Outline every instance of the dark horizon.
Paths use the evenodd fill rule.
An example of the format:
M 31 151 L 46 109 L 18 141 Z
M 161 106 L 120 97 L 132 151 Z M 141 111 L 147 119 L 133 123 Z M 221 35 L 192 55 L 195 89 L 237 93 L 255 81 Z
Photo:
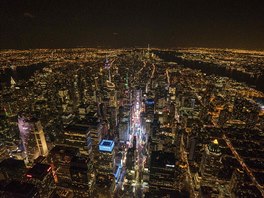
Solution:
M 103 48 L 127 48 L 139 46 L 143 47 L 148 45 L 161 48 L 199 47 L 210 48 L 219 48 L 260 50 L 264 50 L 264 10 L 263 1 L 229 1 L 225 0 L 219 1 L 209 1 L 205 0 L 197 1 L 190 0 L 160 1 L 153 0 L 137 1 L 108 1 L 104 0 L 98 1 L 93 0 L 76 2 L 72 1 L 48 0 L 41 1 L 23 0 L 13 0 L 15 1 L 2 0 L 0 4 L 1 14 L 0 49 L 25 49 L 48 48 L 72 48 L 81 47 L 96 48 L 99 46 Z

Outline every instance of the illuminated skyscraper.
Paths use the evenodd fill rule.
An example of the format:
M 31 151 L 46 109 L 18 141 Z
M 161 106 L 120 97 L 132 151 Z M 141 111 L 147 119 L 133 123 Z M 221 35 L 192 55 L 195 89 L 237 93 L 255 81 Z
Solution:
M 115 151 L 114 147 L 115 145 L 114 141 L 110 140 L 103 139 L 99 144 L 99 152 L 96 158 L 96 187 L 95 191 L 96 197 L 105 197 L 106 193 L 108 197 L 112 197 L 112 194 L 114 190 L 115 182 L 115 176 L 119 177 L 118 176 L 118 172 L 119 168 L 118 166 L 116 170 L 115 161 Z
M 110 140 L 106 140 L 104 139 L 100 142 L 99 147 L 100 154 L 99 158 L 98 163 L 100 171 L 99 172 L 105 173 L 109 173 L 110 174 L 114 172 L 115 165 L 114 160 L 115 154 L 114 145 L 115 145 L 114 141 Z
M 19 117 L 18 115 L 18 125 L 20 133 L 20 138 L 21 138 L 24 150 L 26 163 L 32 163 L 35 159 L 41 155 L 45 155 L 44 156 L 48 154 L 48 150 L 46 141 L 41 123 L 39 120 L 33 117 L 24 115 L 20 115 Z
M 108 79 L 111 83 L 111 64 L 107 58 L 106 59 L 104 64 L 104 68 L 108 71 Z
M 211 144 L 206 145 L 204 154 L 203 155 L 201 163 L 200 170 L 202 177 L 202 179 L 203 181 L 208 179 L 209 178 L 215 178 L 218 176 L 219 168 L 221 165 L 220 159 L 222 154 L 221 155 L 221 151 L 219 147 L 218 141 L 216 138 L 215 140 L 210 143 Z

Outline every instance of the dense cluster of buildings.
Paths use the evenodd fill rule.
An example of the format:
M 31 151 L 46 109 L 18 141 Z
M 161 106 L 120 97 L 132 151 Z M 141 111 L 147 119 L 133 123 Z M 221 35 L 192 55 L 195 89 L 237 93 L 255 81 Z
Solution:
M 199 48 L 197 49 L 187 49 L 179 50 L 180 53 L 183 53 L 182 56 L 185 59 L 190 59 L 198 61 L 204 61 L 209 63 L 213 63 L 217 65 L 219 65 L 223 67 L 227 67 L 228 69 L 233 70 L 244 71 L 242 72 L 248 73 L 254 76 L 261 75 L 263 75 L 264 71 L 263 67 L 262 67 L 264 55 L 263 52 L 259 51 L 236 50 L 228 49 L 211 49 Z
M 3 51 L 0 59 L 3 66 L 0 74 L 11 80 L 1 84 L 0 105 L 0 197 L 46 197 L 50 198 L 61 197 L 65 198 L 80 197 L 263 197 L 264 173 L 263 155 L 264 127 L 264 93 L 228 78 L 205 74 L 200 71 L 186 68 L 181 62 L 170 62 L 170 52 L 164 57 L 165 50 L 161 53 L 144 49 L 110 50 L 78 49 L 63 49 L 59 50 Z M 18 68 L 30 69 L 34 64 L 40 64 L 40 68 L 28 79 L 20 80 L 16 78 Z M 215 54 L 215 50 L 209 53 Z
M 250 51 L 246 50 L 226 49 L 218 49 L 196 48 L 184 48 L 186 49 L 170 50 L 157 50 L 156 52 L 164 58 L 170 61 L 176 61 L 181 64 L 185 66 L 193 69 L 197 69 L 209 74 L 215 74 L 221 76 L 225 76 L 236 80 L 240 82 L 245 82 L 249 85 L 263 92 L 264 90 L 264 69 L 263 67 L 264 55 L 263 51 Z

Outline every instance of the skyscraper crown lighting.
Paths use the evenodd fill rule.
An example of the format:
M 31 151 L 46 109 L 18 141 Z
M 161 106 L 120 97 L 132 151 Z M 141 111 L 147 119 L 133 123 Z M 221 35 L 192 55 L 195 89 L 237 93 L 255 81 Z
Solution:
M 112 152 L 112 151 L 114 147 L 114 141 L 110 140 L 106 140 L 104 139 L 100 142 L 99 147 L 99 151 L 108 152 Z

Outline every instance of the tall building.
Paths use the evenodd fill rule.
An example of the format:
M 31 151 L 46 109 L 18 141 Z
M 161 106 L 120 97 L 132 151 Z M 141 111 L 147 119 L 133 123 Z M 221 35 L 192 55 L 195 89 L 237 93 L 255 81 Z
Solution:
M 155 104 L 154 99 L 149 98 L 149 100 L 148 98 L 145 102 L 145 111 L 147 119 L 147 122 L 152 122 L 154 117 L 154 112 Z
M 89 123 L 89 132 L 91 137 L 92 143 L 93 153 L 96 153 L 98 150 L 98 146 L 102 139 L 104 135 L 104 128 L 102 124 L 103 123 L 97 122 L 92 122 L 94 123 Z
M 126 143 L 129 139 L 129 122 L 128 118 L 124 117 L 123 117 L 121 121 L 118 126 L 120 127 L 118 128 L 119 134 L 119 141 L 124 142 Z
M 131 114 L 130 106 L 126 105 L 119 108 L 119 118 L 118 127 L 119 137 L 119 141 L 123 142 L 127 142 L 129 140 L 129 136 L 131 132 L 132 117 Z
M 55 189 L 55 185 L 53 176 L 52 171 L 51 165 L 38 163 L 28 170 L 26 174 L 26 178 L 27 182 L 32 184 L 36 186 L 40 195 L 40 197 L 46 198 L 50 198 L 53 193 L 54 193 Z
M 107 56 L 105 62 L 104 67 L 108 72 L 108 80 L 111 81 L 111 64 L 107 58 Z
M 110 140 L 106 140 L 104 139 L 100 142 L 99 147 L 99 155 L 97 159 L 97 163 L 96 168 L 97 166 L 97 172 L 104 174 L 112 174 L 114 173 L 115 163 L 115 152 L 114 148 L 115 144 L 114 141 Z
M 108 107 L 108 119 L 107 119 L 109 122 L 109 126 L 110 124 L 109 128 L 112 130 L 114 130 L 118 124 L 118 111 L 116 107 Z
M 91 161 L 89 158 L 85 157 L 80 157 L 76 156 L 71 159 L 70 167 L 70 171 L 72 184 L 72 189 L 74 193 L 74 197 L 81 197 L 85 198 L 86 197 L 90 197 L 93 190 L 94 180 L 93 166 Z
M 115 163 L 115 152 L 114 148 L 115 144 L 113 140 L 107 140 L 103 139 L 100 143 L 98 148 L 99 152 L 96 157 L 96 162 L 95 160 L 96 168 L 96 178 L 95 193 L 94 191 L 96 198 L 97 196 L 102 197 L 112 197 L 114 191 L 116 179 L 115 177 L 116 173 L 117 172 L 114 172 L 119 170 L 114 168 L 116 168 Z
M 211 178 L 217 178 L 218 174 L 220 169 L 219 168 L 221 165 L 220 159 L 222 154 L 220 148 L 219 149 L 219 144 L 217 139 L 216 139 L 213 141 L 205 146 L 205 150 L 203 155 L 200 167 L 200 171 L 202 178 L 202 182 L 210 181 Z
M 26 163 L 32 163 L 35 159 L 41 155 L 42 155 L 46 156 L 48 153 L 48 149 L 45 137 L 41 123 L 39 120 L 33 117 L 24 115 L 23 114 L 18 116 L 18 125 L 20 133 L 20 137 L 22 141 L 24 151 L 25 155 L 25 159 Z
M 75 156 L 79 155 L 79 149 L 75 147 L 68 147 L 60 145 L 56 145 L 56 146 L 52 148 L 47 158 L 47 159 L 50 164 L 52 168 L 54 179 L 57 186 L 59 186 L 67 188 L 71 187 L 71 183 L 72 184 L 70 171 L 71 159 Z
M 154 151 L 151 153 L 150 166 L 150 175 L 149 179 L 150 193 L 151 191 L 153 195 L 161 194 L 161 192 L 163 196 L 167 196 L 172 197 L 176 194 L 176 178 L 175 180 L 176 174 L 176 159 L 174 153 L 171 153 L 159 151 Z
M 68 146 L 75 147 L 79 148 L 80 153 L 85 156 L 89 156 L 91 154 L 92 150 L 92 140 L 90 135 L 90 131 L 88 126 L 83 126 L 75 124 L 72 124 L 68 126 L 64 129 L 65 144 Z

